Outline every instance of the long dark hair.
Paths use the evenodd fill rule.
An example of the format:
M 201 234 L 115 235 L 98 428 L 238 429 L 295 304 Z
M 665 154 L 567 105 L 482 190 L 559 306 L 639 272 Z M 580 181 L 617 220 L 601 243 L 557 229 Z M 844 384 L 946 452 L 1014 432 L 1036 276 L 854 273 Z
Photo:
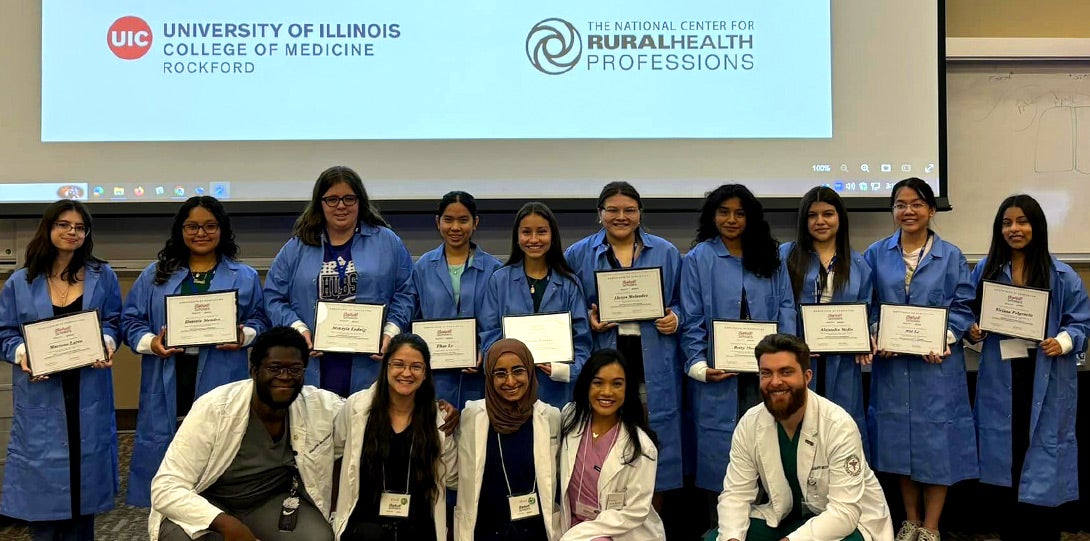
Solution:
M 1029 222 L 1032 229 L 1032 239 L 1024 250 L 1025 258 L 1022 277 L 1026 286 L 1049 289 L 1053 267 L 1048 245 L 1047 216 L 1036 200 L 1028 195 L 1020 194 L 1007 197 L 999 206 L 993 222 L 991 242 L 987 257 L 972 307 L 975 314 L 979 315 L 982 298 L 983 280 L 997 280 L 1001 274 L 1003 267 L 1012 261 L 1012 250 L 1005 240 L 1002 231 L 1004 214 L 1007 209 L 1016 207 L 1022 210 Z
M 715 223 L 716 214 L 720 205 L 731 198 L 739 198 L 745 213 L 746 225 L 742 233 L 743 267 L 754 274 L 764 278 L 770 278 L 780 266 L 778 243 L 772 235 L 770 227 L 764 217 L 763 206 L 747 187 L 740 184 L 727 184 L 719 187 L 707 195 L 703 203 L 699 218 L 696 238 L 692 243 L 693 247 L 706 240 L 719 237 L 720 233 Z
M 350 168 L 343 166 L 334 166 L 327 169 L 320 174 L 314 185 L 311 199 L 304 211 L 297 219 L 293 227 L 293 235 L 298 237 L 304 244 L 315 246 L 321 246 L 321 238 L 326 226 L 321 197 L 333 186 L 340 183 L 347 184 L 358 198 L 358 222 L 379 227 L 389 227 L 389 225 L 373 205 L 358 174 Z
M 240 251 L 235 239 L 229 216 L 221 203 L 212 196 L 194 196 L 185 201 L 176 213 L 171 230 L 171 236 L 159 252 L 154 283 L 160 285 L 166 283 L 174 272 L 182 265 L 188 265 L 190 253 L 183 236 L 183 226 L 193 208 L 201 207 L 209 211 L 215 218 L 219 226 L 219 240 L 216 250 L 217 259 L 235 260 Z
M 541 216 L 546 220 L 550 229 L 551 243 L 545 255 L 546 262 L 550 270 L 558 273 L 577 283 L 574 272 L 564 257 L 557 219 L 553 213 L 544 203 L 536 202 L 528 202 L 522 206 L 516 215 L 512 230 L 512 241 L 510 255 L 504 266 L 510 266 L 520 263 L 526 258 L 519 245 L 519 230 L 521 221 L 529 215 L 534 214 Z
M 619 364 L 627 377 L 628 372 L 627 363 L 621 353 L 614 349 L 607 348 L 596 351 L 586 362 L 575 384 L 573 394 L 572 409 L 564 418 L 561 431 L 563 438 L 576 431 L 582 431 L 592 417 L 589 395 L 591 383 L 603 367 L 613 364 Z M 638 384 L 633 380 L 626 380 L 626 386 L 624 403 L 618 410 L 619 418 L 628 436 L 628 445 L 626 446 L 623 463 L 631 464 L 640 456 L 645 454 L 639 435 L 640 429 L 645 432 L 654 445 L 658 444 L 656 434 L 650 429 L 639 395 Z
M 437 413 L 436 398 L 430 362 L 430 351 L 425 341 L 417 335 L 409 333 L 401 333 L 391 339 L 383 358 L 365 431 L 366 437 L 363 444 L 363 457 L 368 465 L 364 482 L 370 482 L 372 486 L 383 486 L 383 464 L 390 456 L 390 440 L 393 435 L 389 410 L 391 402 L 388 375 L 390 358 L 403 346 L 412 348 L 422 354 L 425 366 L 425 379 L 415 394 L 411 425 L 413 446 L 410 461 L 413 486 L 424 489 L 429 502 L 435 502 L 438 494 L 438 480 L 441 474 L 436 466 L 440 455 L 440 441 L 436 421 Z
M 87 266 L 97 269 L 105 261 L 93 256 L 93 227 L 92 218 L 85 206 L 79 201 L 63 199 L 50 204 L 45 210 L 32 238 L 27 245 L 23 268 L 27 268 L 26 277 L 28 284 L 40 275 L 49 276 L 58 252 L 51 239 L 51 232 L 55 223 L 63 213 L 72 210 L 80 214 L 87 229 L 82 245 L 74 251 L 72 258 L 59 277 L 71 284 L 77 283 L 80 270 Z
M 836 255 L 832 266 L 833 274 L 833 293 L 838 293 L 845 288 L 850 278 L 852 253 L 849 238 L 849 219 L 842 200 L 834 190 L 824 186 L 818 186 L 810 190 L 804 195 L 799 208 L 795 243 L 787 257 L 787 265 L 796 302 L 798 302 L 803 289 L 805 277 L 811 261 L 813 246 L 813 239 L 810 234 L 808 225 L 810 208 L 814 203 L 823 202 L 833 206 L 838 216 L 839 227 L 835 240 Z M 827 274 L 827 270 L 819 264 L 819 278 L 824 284 Z

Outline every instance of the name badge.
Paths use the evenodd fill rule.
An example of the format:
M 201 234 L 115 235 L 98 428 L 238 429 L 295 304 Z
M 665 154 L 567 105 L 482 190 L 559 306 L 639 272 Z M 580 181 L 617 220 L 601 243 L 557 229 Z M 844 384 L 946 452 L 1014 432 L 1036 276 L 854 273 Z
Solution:
M 597 517 L 599 510 L 581 501 L 576 503 L 575 508 L 575 514 L 581 518 L 587 520 L 591 520 Z
M 386 492 L 381 495 L 379 510 L 379 515 L 383 517 L 402 518 L 407 518 L 409 514 L 411 495 L 396 493 Z
M 528 494 L 508 497 L 511 520 L 517 520 L 540 516 L 540 510 L 536 491 Z
M 625 492 L 614 492 L 612 493 L 607 493 L 604 509 L 609 510 L 618 510 L 622 508 L 624 504 L 624 500 Z

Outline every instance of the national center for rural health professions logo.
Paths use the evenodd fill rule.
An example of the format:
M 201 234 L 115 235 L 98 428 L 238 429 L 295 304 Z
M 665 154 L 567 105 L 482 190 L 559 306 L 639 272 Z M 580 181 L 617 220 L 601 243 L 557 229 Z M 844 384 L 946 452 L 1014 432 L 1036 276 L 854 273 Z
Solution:
M 580 34 L 571 23 L 557 18 L 549 18 L 535 24 L 528 34 L 526 42 L 526 53 L 532 65 L 544 74 L 557 75 L 570 71 L 577 63 L 581 57 L 582 47 Z
M 135 60 L 141 58 L 150 50 L 152 42 L 152 34 L 151 29 L 147 22 L 136 16 L 126 16 L 118 19 L 112 23 L 108 30 L 107 37 L 107 43 L 111 51 L 119 58 L 126 60 Z

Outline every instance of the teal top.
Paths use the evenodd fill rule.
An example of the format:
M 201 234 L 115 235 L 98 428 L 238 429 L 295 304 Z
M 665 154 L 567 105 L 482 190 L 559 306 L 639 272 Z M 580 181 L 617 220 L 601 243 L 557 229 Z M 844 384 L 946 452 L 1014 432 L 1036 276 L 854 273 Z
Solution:
M 200 294 L 207 293 L 210 288 L 212 279 L 216 270 L 214 268 L 206 272 L 190 272 L 186 279 L 182 282 L 180 292 L 187 295 L 192 294 Z
M 466 269 L 473 264 L 473 256 L 471 251 L 470 255 L 464 263 L 458 266 L 447 264 L 447 269 L 449 274 L 454 296 L 455 305 L 460 307 L 460 299 L 461 279 Z
M 792 510 L 784 520 L 794 520 L 803 517 L 802 492 L 797 473 L 797 452 L 801 427 L 797 428 L 793 437 L 788 437 L 781 423 L 776 423 L 778 436 L 781 462 L 783 469 L 792 493 Z

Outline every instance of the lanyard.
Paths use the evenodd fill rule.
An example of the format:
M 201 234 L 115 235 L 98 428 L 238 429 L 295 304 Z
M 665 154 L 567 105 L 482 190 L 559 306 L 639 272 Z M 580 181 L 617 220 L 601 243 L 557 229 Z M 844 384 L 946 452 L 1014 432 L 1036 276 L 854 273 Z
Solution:
M 820 304 L 823 292 L 829 277 L 832 273 L 833 267 L 837 260 L 837 256 L 834 255 L 828 264 L 827 268 L 823 268 L 820 264 L 820 255 L 819 258 L 819 270 L 815 279 L 814 292 L 815 290 L 815 302 Z
M 508 474 L 506 470 L 505 462 L 503 454 L 503 447 L 502 440 L 499 433 L 497 431 L 496 435 L 499 451 L 501 464 L 509 497 L 515 497 L 511 487 Z M 533 486 L 531 493 L 536 492 L 536 473 Z
M 928 230 L 928 235 L 916 258 L 916 263 L 910 270 L 906 267 L 906 274 L 904 282 L 905 300 L 906 304 L 909 303 L 910 295 L 910 286 L 913 278 L 918 269 L 924 255 L 928 250 L 928 248 L 931 243 L 933 233 Z M 904 248 L 899 239 L 898 244 L 902 255 L 902 259 L 904 259 Z
M 591 438 L 583 438 L 587 441 L 583 446 L 581 465 L 579 479 L 580 491 L 587 490 L 584 481 L 585 467 L 587 463 L 587 457 L 588 451 L 593 442 L 593 437 Z M 617 440 L 621 429 L 621 427 L 614 425 L 617 429 L 611 442 L 609 448 L 611 451 Z M 590 422 L 588 421 L 584 434 L 591 431 Z M 590 493 L 593 494 L 597 494 L 596 489 Z
M 744 272 L 743 275 L 743 283 L 741 293 L 740 307 L 739 320 L 750 320 L 751 316 L 748 302 L 746 290 L 744 284 Z
M 405 494 L 409 494 L 411 492 L 410 487 L 412 460 L 412 451 L 414 443 L 414 438 L 410 442 L 409 458 L 406 476 L 405 490 Z M 382 466 L 383 476 L 383 492 L 388 492 L 386 484 L 385 462 Z

